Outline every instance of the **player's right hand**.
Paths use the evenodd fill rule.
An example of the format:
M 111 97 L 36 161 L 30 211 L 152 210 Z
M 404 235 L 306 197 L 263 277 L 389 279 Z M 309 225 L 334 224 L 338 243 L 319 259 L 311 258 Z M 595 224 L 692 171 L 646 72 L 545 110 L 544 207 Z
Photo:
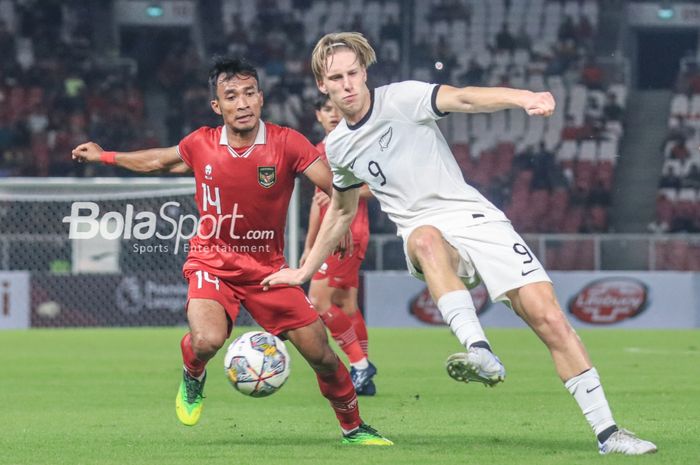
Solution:
M 104 150 L 97 144 L 93 142 L 89 142 L 78 145 L 71 153 L 73 159 L 80 163 L 93 162 L 99 162 L 101 154 Z
M 555 110 L 556 104 L 553 95 L 549 92 L 532 92 L 523 107 L 529 116 L 551 116 Z

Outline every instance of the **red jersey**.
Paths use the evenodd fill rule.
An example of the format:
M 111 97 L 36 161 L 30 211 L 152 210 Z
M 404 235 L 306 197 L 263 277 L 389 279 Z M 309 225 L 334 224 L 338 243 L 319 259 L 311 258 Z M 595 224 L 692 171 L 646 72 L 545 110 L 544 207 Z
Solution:
M 352 233 L 354 243 L 360 243 L 368 240 L 369 236 L 369 225 L 367 201 L 365 198 L 360 198 L 358 204 L 358 208 L 350 228 Z M 325 163 L 328 163 L 326 157 L 324 140 L 315 145 Z M 325 214 L 329 206 L 327 205 L 320 208 L 320 220 L 322 221 Z M 320 189 L 316 188 L 316 192 L 320 192 Z
M 192 169 L 196 182 L 195 198 L 199 212 L 199 232 L 190 240 L 188 257 L 182 272 L 201 269 L 224 279 L 233 279 L 238 283 L 257 283 L 286 264 L 284 256 L 284 236 L 288 205 L 293 191 L 295 177 L 319 158 L 319 153 L 305 137 L 292 129 L 261 122 L 254 144 L 246 148 L 234 149 L 228 144 L 227 135 L 223 127 L 203 127 L 191 133 L 179 142 L 178 149 L 182 160 Z

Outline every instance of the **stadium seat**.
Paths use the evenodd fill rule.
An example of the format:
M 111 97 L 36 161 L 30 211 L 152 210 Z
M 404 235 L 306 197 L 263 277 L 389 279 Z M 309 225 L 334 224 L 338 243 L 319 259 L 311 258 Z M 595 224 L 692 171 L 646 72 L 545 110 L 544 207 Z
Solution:
M 585 140 L 581 142 L 578 157 L 579 161 L 586 162 L 593 162 L 593 163 L 597 161 L 597 145 L 596 141 L 592 140 Z
M 690 100 L 689 113 L 689 118 L 696 119 L 700 118 L 700 94 L 693 94 Z
M 563 166 L 572 166 L 578 154 L 578 145 L 576 141 L 566 140 L 562 141 L 561 145 L 555 156 L 558 162 Z
M 614 166 L 617 162 L 618 157 L 617 150 L 617 145 L 616 141 L 608 140 L 602 140 L 599 145 L 598 157 L 599 161 L 612 163 Z
M 689 104 L 688 97 L 683 94 L 675 94 L 672 99 L 671 104 L 671 115 L 675 116 L 679 116 L 686 117 L 689 112 Z

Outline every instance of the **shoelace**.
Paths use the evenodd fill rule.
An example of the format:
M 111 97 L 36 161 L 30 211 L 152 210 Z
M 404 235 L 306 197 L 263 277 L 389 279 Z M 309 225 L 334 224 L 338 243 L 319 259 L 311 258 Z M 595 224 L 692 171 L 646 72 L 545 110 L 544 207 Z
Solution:
M 380 435 L 377 430 L 376 430 L 370 426 L 365 424 L 361 424 L 357 432 L 361 431 L 375 436 L 380 436 Z
M 201 395 L 202 387 L 203 383 L 194 378 L 189 377 L 191 376 L 185 376 L 185 383 L 187 398 L 187 403 L 193 403 L 198 398 L 196 397 Z M 201 398 L 204 398 L 203 394 Z
M 618 437 L 622 436 L 630 439 L 634 441 L 636 443 L 640 443 L 644 441 L 638 437 L 637 437 L 635 433 L 629 430 L 622 428 L 621 427 L 618 431 Z

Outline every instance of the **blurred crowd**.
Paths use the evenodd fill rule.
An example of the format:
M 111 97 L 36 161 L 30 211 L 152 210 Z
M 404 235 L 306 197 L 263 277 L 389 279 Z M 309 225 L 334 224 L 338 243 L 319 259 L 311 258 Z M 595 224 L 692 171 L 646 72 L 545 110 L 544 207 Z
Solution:
M 700 153 L 697 149 L 700 144 L 700 68 L 696 59 L 690 59 L 685 61 L 678 75 L 675 93 L 671 103 L 668 132 L 663 149 L 664 160 L 658 186 L 660 191 L 657 200 L 655 221 L 648 226 L 651 232 L 700 233 Z
M 86 2 L 49 0 L 26 0 L 13 2 L 12 15 L 7 14 L 0 18 L 0 105 L 0 176 L 59 176 L 82 175 L 82 167 L 73 163 L 68 155 L 75 145 L 90 138 L 116 150 L 127 150 L 152 143 L 155 135 L 149 128 L 144 112 L 144 99 L 142 87 L 129 70 L 102 66 L 98 57 L 93 54 L 91 44 L 93 35 L 91 16 Z
M 380 60 L 370 73 L 372 87 L 407 77 L 457 85 L 495 85 L 543 89 L 557 80 L 566 114 L 528 140 L 527 135 L 476 143 L 462 140 L 451 140 L 466 179 L 512 216 L 514 223 L 525 232 L 606 232 L 614 164 L 581 156 L 590 142 L 598 154 L 607 140 L 617 142 L 622 133 L 625 95 L 608 91 L 617 78 L 596 61 L 594 45 L 598 15 L 596 1 L 523 0 L 528 8 L 541 8 L 541 18 L 520 18 L 524 3 L 511 0 L 476 2 L 465 0 L 435 0 L 415 5 L 429 12 L 427 16 L 413 16 L 420 25 L 405 51 L 400 1 L 392 0 L 346 3 L 311 0 L 263 0 L 253 3 L 236 0 L 208 2 L 221 7 L 220 24 L 202 28 L 202 41 L 186 35 L 163 46 L 164 53 L 154 56 L 150 75 L 134 69 L 133 62 L 118 56 L 106 57 L 93 51 L 95 2 L 44 0 L 0 0 L 0 176 L 63 176 L 130 175 L 110 167 L 77 165 L 69 159 L 70 148 L 91 139 L 112 150 L 123 151 L 176 143 L 186 134 L 200 126 L 221 124 L 210 108 L 205 74 L 213 54 L 242 54 L 259 66 L 267 120 L 298 129 L 316 143 L 322 138 L 311 105 L 316 92 L 309 64 L 309 53 L 317 38 L 329 29 L 362 31 L 376 47 Z M 147 100 L 154 88 L 166 98 L 162 114 L 149 114 Z M 374 232 L 395 232 L 385 217 L 372 206 Z M 485 17 L 489 18 L 486 29 L 474 31 Z M 402 71 L 402 61 L 409 57 L 412 67 Z M 577 107 L 570 102 L 581 93 L 583 100 Z M 534 212 L 522 206 L 535 205 Z

